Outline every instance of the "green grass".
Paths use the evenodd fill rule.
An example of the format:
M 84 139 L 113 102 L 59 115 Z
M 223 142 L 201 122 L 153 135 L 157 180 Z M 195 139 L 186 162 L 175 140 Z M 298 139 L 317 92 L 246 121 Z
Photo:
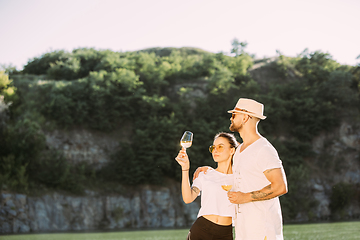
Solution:
M 0 236 L 0 240 L 185 240 L 189 229 L 182 229 L 180 230 L 156 230 L 138 231 L 91 233 L 65 233 L 43 234 L 32 234 L 6 235 Z M 343 222 L 339 223 L 329 223 L 284 225 L 284 240 L 323 240 L 334 239 L 338 240 L 342 239 L 347 240 L 360 239 L 360 222 Z
M 343 222 L 339 223 L 327 223 L 309 224 L 287 225 L 284 226 L 284 240 L 313 240 L 334 239 L 338 240 L 342 239 L 347 240 L 360 239 L 360 222 Z
M 138 231 L 116 232 L 89 233 L 67 233 L 45 234 L 34 234 L 18 235 L 14 235 L 0 236 L 0 240 L 181 240 L 185 240 L 189 229 L 182 229 L 180 230 L 156 230 Z

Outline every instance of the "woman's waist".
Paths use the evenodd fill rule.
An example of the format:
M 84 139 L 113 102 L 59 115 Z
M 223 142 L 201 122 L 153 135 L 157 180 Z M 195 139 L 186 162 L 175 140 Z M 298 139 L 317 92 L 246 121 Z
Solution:
M 227 226 L 232 224 L 232 217 L 223 216 L 217 215 L 203 215 L 201 216 L 212 222 L 219 225 Z

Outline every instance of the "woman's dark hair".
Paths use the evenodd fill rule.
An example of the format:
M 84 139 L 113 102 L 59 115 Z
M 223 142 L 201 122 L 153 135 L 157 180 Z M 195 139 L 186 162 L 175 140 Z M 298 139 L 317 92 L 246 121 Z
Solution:
M 230 144 L 231 147 L 233 148 L 237 148 L 238 144 L 239 145 L 234 135 L 230 133 L 223 132 L 219 132 L 221 133 L 216 134 L 214 138 L 214 140 L 220 137 L 226 138 Z

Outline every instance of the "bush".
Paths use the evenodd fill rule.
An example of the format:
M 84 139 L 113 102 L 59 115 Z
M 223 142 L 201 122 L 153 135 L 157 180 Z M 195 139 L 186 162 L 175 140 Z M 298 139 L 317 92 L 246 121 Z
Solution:
M 18 121 L 15 125 L 6 126 L 2 130 L 2 145 L 0 153 L 0 173 L 2 180 L 2 185 L 5 185 L 11 189 L 21 192 L 26 192 L 28 188 L 28 173 L 29 175 L 28 167 L 34 159 L 36 159 L 45 145 L 45 140 L 43 135 L 39 131 L 40 127 L 35 123 L 27 119 Z
M 341 211 L 347 206 L 348 206 L 353 197 L 354 197 L 355 189 L 353 185 L 348 183 L 342 182 L 335 184 L 332 188 L 332 190 L 330 198 L 330 205 L 329 205 L 332 215 L 333 215 Z
M 26 193 L 28 189 L 28 178 L 26 170 L 27 164 L 22 165 L 18 166 L 16 164 L 16 160 L 14 156 L 15 155 L 10 155 L 6 156 L 0 156 L 0 162 L 1 160 L 0 169 L 0 189 L 4 189 L 16 191 L 22 193 Z
M 23 73 L 28 74 L 35 74 L 37 75 L 46 74 L 48 70 L 51 66 L 51 64 L 56 64 L 56 62 L 63 62 L 67 60 L 70 56 L 71 54 L 62 50 L 58 51 L 55 51 L 43 54 L 42 56 L 38 57 L 36 57 L 31 60 L 24 66 Z
M 317 201 L 308 197 L 312 194 L 309 180 L 310 174 L 310 169 L 303 165 L 296 166 L 289 166 L 286 172 L 287 176 L 288 188 L 288 193 L 280 198 L 283 212 L 284 220 L 287 221 L 295 220 L 299 212 L 306 214 L 310 219 L 312 216 L 312 210 L 318 205 Z

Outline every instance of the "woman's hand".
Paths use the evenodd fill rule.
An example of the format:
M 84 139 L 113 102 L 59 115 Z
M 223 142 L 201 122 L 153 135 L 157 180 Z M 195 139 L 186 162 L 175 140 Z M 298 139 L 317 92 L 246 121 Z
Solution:
M 189 170 L 190 166 L 190 164 L 188 156 L 186 152 L 186 149 L 184 148 L 182 148 L 179 152 L 176 158 L 175 159 L 179 164 L 182 168 L 182 170 Z

